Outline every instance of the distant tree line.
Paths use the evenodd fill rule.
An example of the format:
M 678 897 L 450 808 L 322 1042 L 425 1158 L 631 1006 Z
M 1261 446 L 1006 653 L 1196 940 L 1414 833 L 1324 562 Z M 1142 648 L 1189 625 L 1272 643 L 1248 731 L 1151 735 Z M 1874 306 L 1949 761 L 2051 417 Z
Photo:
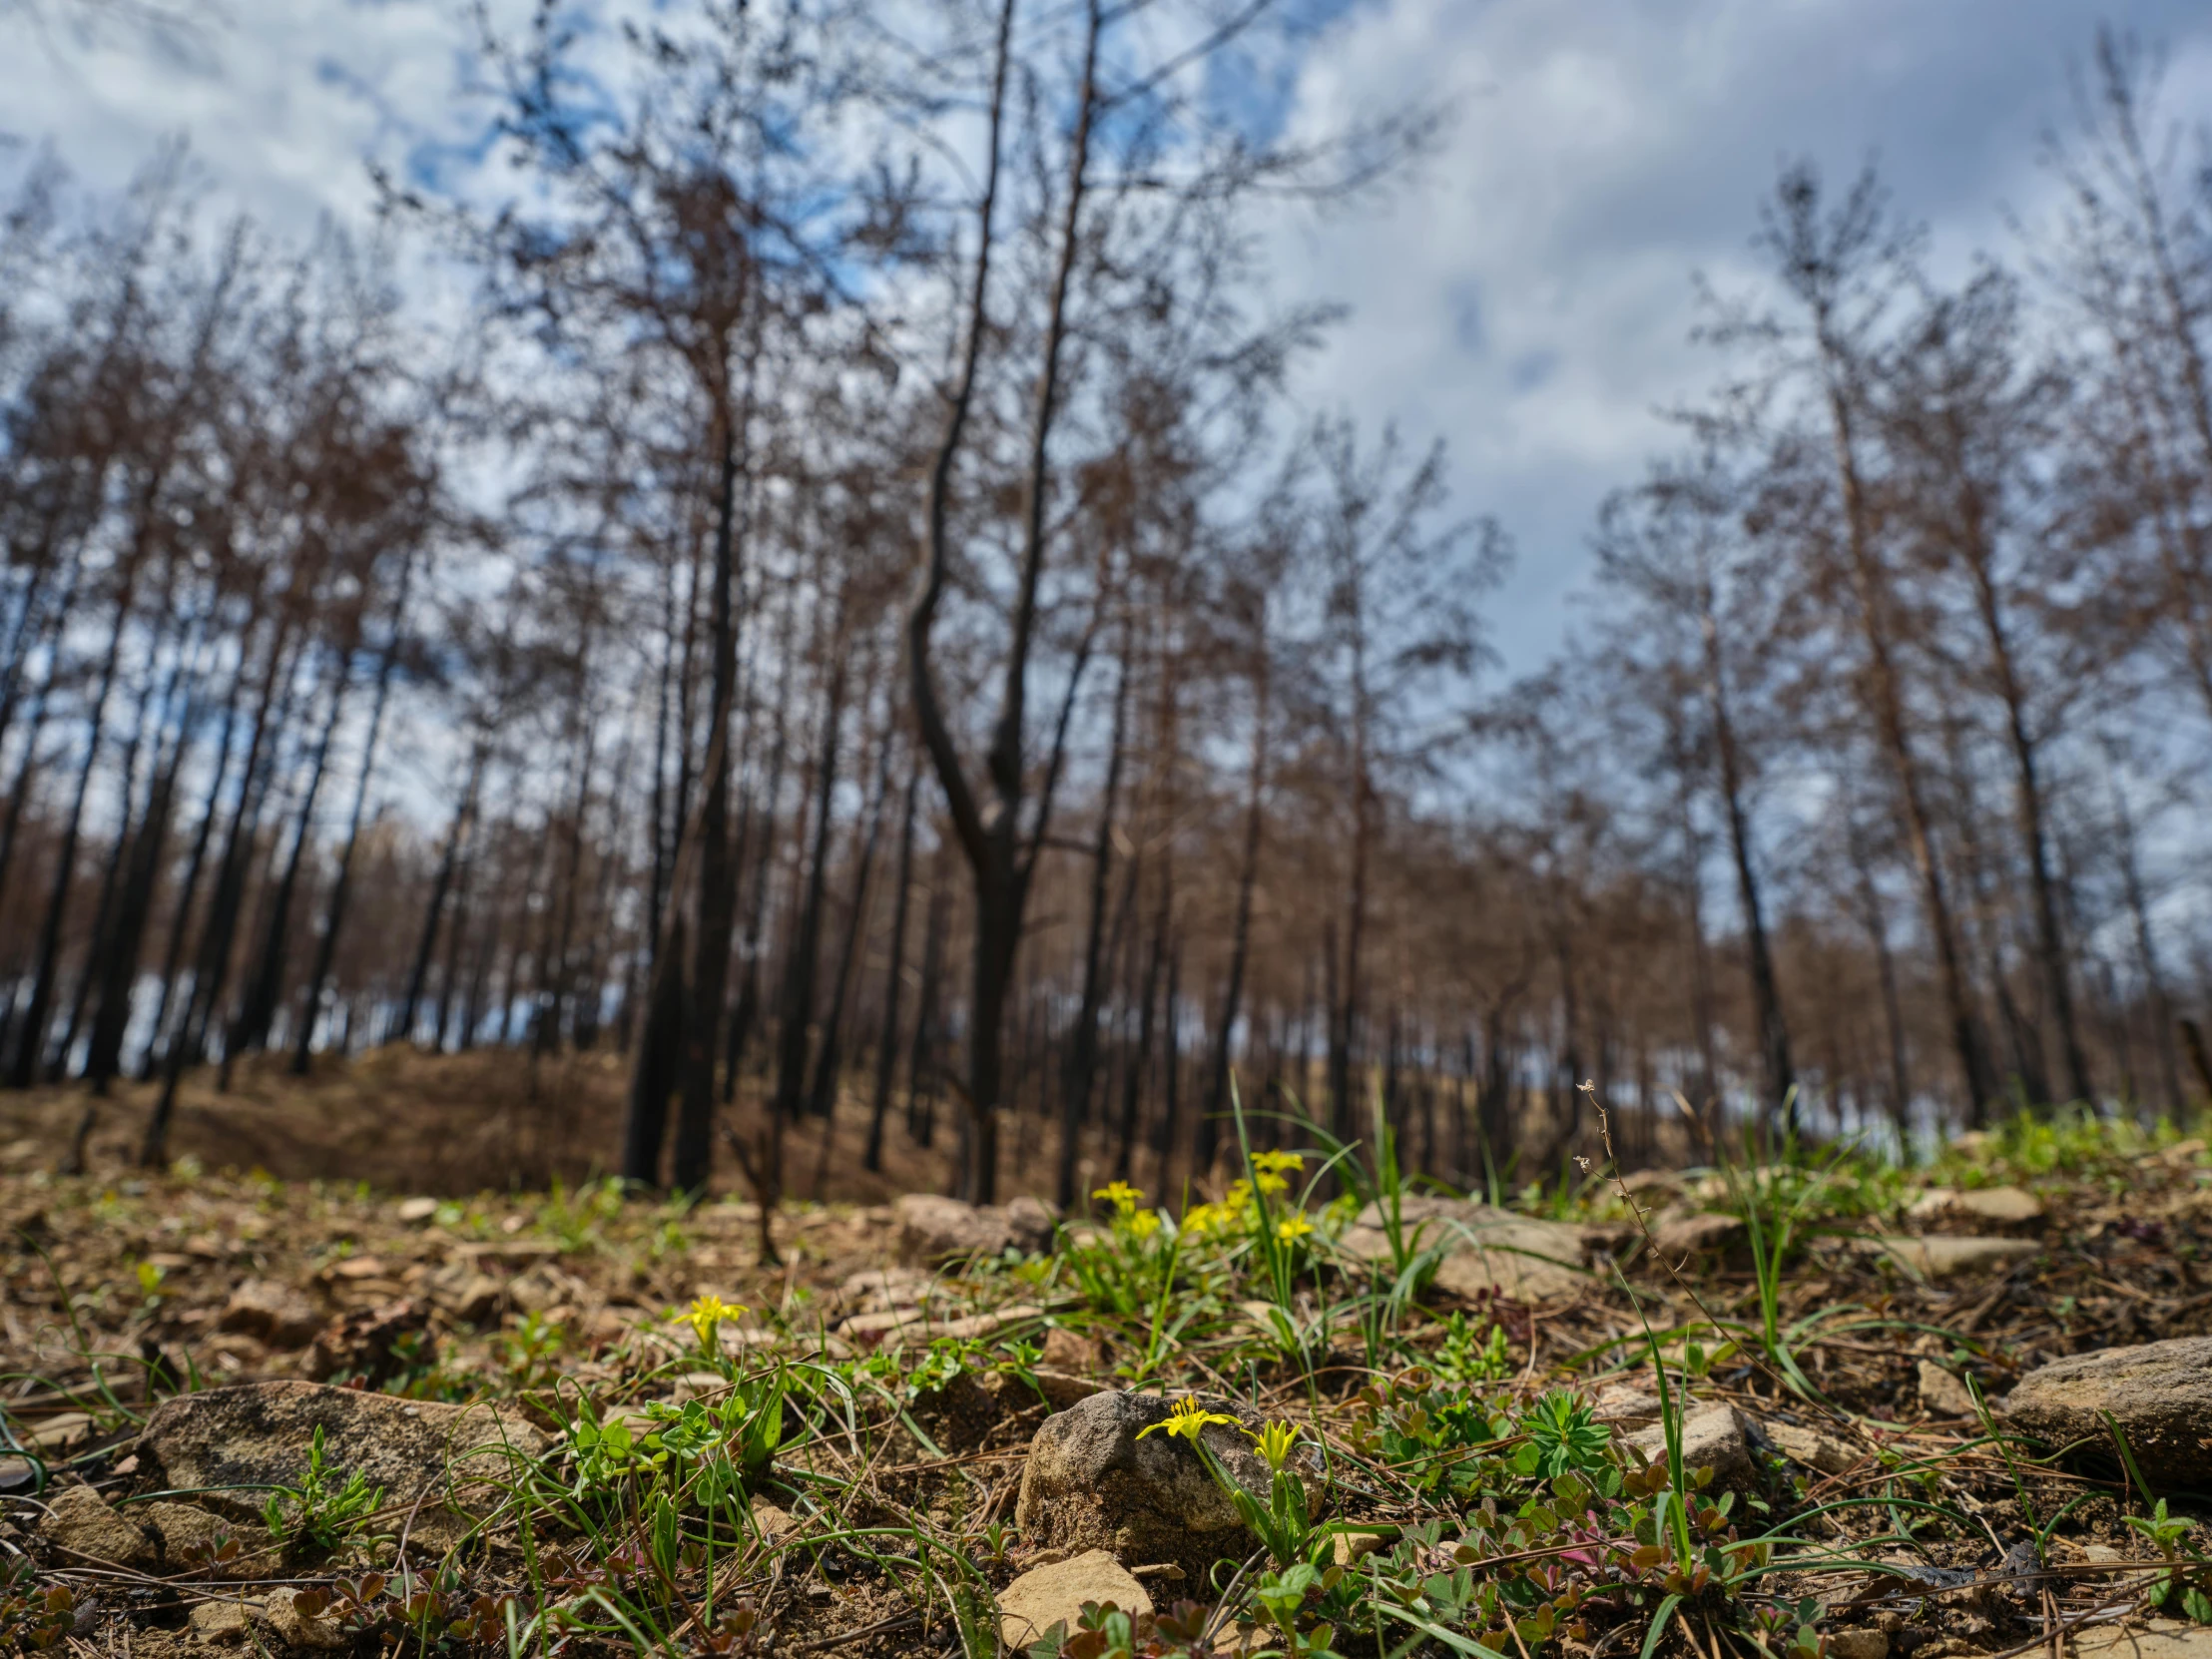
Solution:
M 1270 308 L 1259 273 L 1262 215 L 1372 189 L 1422 147 L 1426 111 L 1295 144 L 1216 89 L 1281 21 L 1272 7 L 945 6 L 916 40 L 830 5 L 696 3 L 619 44 L 539 26 L 481 49 L 517 191 L 499 210 L 392 181 L 374 234 L 286 250 L 246 224 L 209 226 L 186 162 L 165 156 L 123 201 L 86 197 L 50 162 L 27 170 L 0 235 L 0 1083 L 153 1084 L 143 1155 L 162 1160 L 180 1079 L 269 1049 L 296 1074 L 367 1044 L 628 1055 L 626 1175 L 699 1189 L 725 1150 L 764 1197 L 785 1192 L 788 1131 L 857 1112 L 873 1168 L 893 1138 L 955 1137 L 967 1197 L 1047 1169 L 1063 1202 L 1112 1175 L 1174 1188 L 1216 1166 L 1233 1089 L 1256 1114 L 1295 1104 L 1348 1135 L 1383 1100 L 1411 1163 L 1464 1184 L 1556 1171 L 1609 1110 L 1628 1157 L 1758 1124 L 1905 1137 L 2070 1100 L 2147 1114 L 2212 1092 L 2198 1019 L 2212 985 L 2198 858 L 2212 685 L 2212 174 L 2175 150 L 2148 59 L 2104 37 L 2053 156 L 2064 216 L 1945 282 L 1870 173 L 1839 192 L 1792 166 L 1759 212 L 1763 285 L 1704 296 L 1716 389 L 1677 412 L 1678 445 L 1605 506 L 1586 606 L 1554 667 L 1506 685 L 1482 613 L 1509 556 L 1497 526 L 1449 516 L 1441 450 L 1299 408 L 1290 386 L 1333 315 Z M 472 284 L 465 315 L 395 276 L 413 262 Z

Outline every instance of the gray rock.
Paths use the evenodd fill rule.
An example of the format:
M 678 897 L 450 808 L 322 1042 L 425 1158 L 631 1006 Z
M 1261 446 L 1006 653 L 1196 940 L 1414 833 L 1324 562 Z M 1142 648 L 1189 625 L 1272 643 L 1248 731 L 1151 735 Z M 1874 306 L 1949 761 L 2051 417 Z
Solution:
M 1548 1222 L 1468 1201 L 1414 1196 L 1401 1201 L 1401 1226 L 1409 1249 L 1448 1247 L 1433 1280 L 1438 1289 L 1469 1300 L 1495 1292 L 1524 1302 L 1577 1294 L 1589 1284 L 1580 1267 L 1583 1257 L 1582 1229 L 1567 1224 Z M 1380 1206 L 1374 1203 L 1361 1211 L 1340 1242 L 1347 1254 L 1366 1260 L 1388 1261 L 1391 1249 Z
M 138 1444 L 138 1491 L 201 1489 L 210 1507 L 246 1520 L 258 1515 L 267 1492 L 251 1488 L 293 1484 L 307 1465 L 313 1430 L 324 1429 L 326 1464 L 340 1473 L 358 1469 L 371 1484 L 384 1488 L 386 1505 L 408 1506 L 425 1493 L 424 1513 L 441 1507 L 463 1516 L 484 1513 L 499 1500 L 489 1482 L 512 1476 L 518 1461 L 540 1458 L 551 1446 L 547 1435 L 509 1408 L 410 1400 L 374 1392 L 294 1382 L 270 1382 L 183 1395 L 161 1402 L 148 1421 Z
M 2212 1659 L 2212 1628 L 2178 1620 L 2151 1620 L 2146 1627 L 2138 1629 L 2106 1625 L 2076 1632 L 2072 1642 L 2076 1659 Z
M 1888 1659 L 1890 1640 L 1887 1633 L 1878 1629 L 1852 1629 L 1832 1632 L 1827 1637 L 1826 1651 L 1830 1659 Z
M 314 1337 L 301 1367 L 306 1376 L 319 1382 L 330 1379 L 358 1379 L 370 1385 L 380 1382 L 398 1370 L 396 1351 L 403 1339 L 420 1336 L 427 1330 L 428 1310 L 424 1305 L 407 1299 L 347 1313 L 322 1328 Z
M 233 1521 L 194 1505 L 157 1500 L 112 1507 L 90 1485 L 75 1484 L 57 1490 L 40 1525 L 41 1536 L 73 1556 L 165 1573 L 188 1569 L 210 1579 L 247 1579 L 272 1575 L 279 1565 L 263 1526 Z M 226 1537 L 239 1545 L 225 1561 L 215 1557 Z
M 1653 1231 L 1652 1246 L 1656 1255 L 1670 1267 L 1680 1267 L 1685 1262 L 1705 1258 L 1718 1258 L 1748 1247 L 1748 1228 L 1740 1217 L 1717 1213 L 1676 1214 L 1662 1221 Z
M 1153 1603 L 1142 1585 L 1106 1550 L 1093 1549 L 1056 1563 L 1040 1566 L 1020 1575 L 998 1593 L 1001 1642 L 1018 1654 L 1045 1636 L 1057 1622 L 1073 1632 L 1084 1603 L 1112 1604 L 1135 1617 L 1154 1612 Z
M 290 1649 L 333 1651 L 349 1644 L 334 1621 L 326 1617 L 310 1617 L 295 1604 L 296 1590 L 280 1588 L 272 1593 L 263 1603 L 262 1614 Z
M 1040 1254 L 1049 1250 L 1057 1224 L 1056 1213 L 1039 1199 L 1021 1194 L 1008 1202 L 1003 1211 L 1013 1244 L 1026 1254 Z
M 2041 1246 L 2030 1240 L 1960 1236 L 1906 1237 L 1865 1238 L 1853 1242 L 1864 1253 L 1879 1255 L 1914 1274 L 1931 1280 L 2003 1268 L 2040 1254 Z
M 190 1617 L 191 1629 L 202 1641 L 212 1644 L 230 1645 L 247 1642 L 251 1629 L 253 1609 L 243 1601 L 218 1600 L 203 1602 L 193 1608 Z
M 1907 1213 L 1915 1219 L 1965 1220 L 1996 1226 L 2029 1226 L 2044 1219 L 2045 1207 L 2030 1194 L 2014 1185 L 1962 1191 L 1942 1188 L 1930 1189 L 1911 1205 Z
M 2103 1414 L 2108 1412 L 2119 1425 L 2145 1478 L 2160 1487 L 2200 1489 L 2212 1481 L 2212 1337 L 2189 1337 L 2130 1347 L 2112 1348 L 2059 1360 L 2026 1375 L 1999 1405 L 2011 1425 L 2059 1445 L 2086 1438 L 2109 1455 L 2113 1448 Z
M 1756 1475 L 1748 1427 L 1738 1409 L 1726 1403 L 1699 1405 L 1688 1405 L 1682 1427 L 1682 1453 L 1686 1472 L 1707 1466 L 1714 1468 L 1714 1485 L 1743 1487 Z M 1625 1436 L 1627 1443 L 1656 1463 L 1667 1457 L 1664 1424 L 1656 1424 Z
M 219 1330 L 247 1334 L 276 1349 L 298 1349 L 311 1342 L 322 1325 L 322 1316 L 314 1303 L 297 1289 L 279 1282 L 250 1279 L 237 1287 L 218 1320 Z
M 1641 1429 L 1659 1420 L 1661 1413 L 1661 1402 L 1656 1391 L 1635 1380 L 1612 1383 L 1600 1390 L 1592 1401 L 1592 1416 L 1597 1422 L 1627 1430 Z
M 1858 1461 L 1861 1454 L 1845 1441 L 1813 1428 L 1784 1422 L 1768 1421 L 1762 1425 L 1777 1449 L 1794 1461 L 1825 1474 L 1840 1474 Z
M 1015 1519 L 1027 1544 L 1069 1550 L 1105 1549 L 1126 1563 L 1176 1563 L 1196 1583 L 1222 1555 L 1242 1555 L 1250 1544 L 1236 1505 L 1214 1480 L 1194 1448 L 1167 1432 L 1142 1433 L 1171 1414 L 1171 1401 L 1158 1395 L 1111 1391 L 1096 1393 L 1047 1418 L 1035 1436 L 1023 1471 Z M 1217 1422 L 1203 1430 L 1203 1443 L 1233 1480 L 1258 1497 L 1271 1490 L 1272 1474 L 1239 1428 Z M 1259 1418 L 1233 1404 L 1207 1399 L 1206 1406 L 1258 1426 Z
M 161 1536 L 128 1512 L 113 1510 L 92 1486 L 75 1483 L 54 1492 L 39 1525 L 40 1535 L 50 1544 L 65 1552 L 70 1564 L 105 1563 L 124 1568 L 145 1569 L 160 1564 L 162 1545 Z
M 1006 1207 L 969 1205 L 937 1194 L 906 1194 L 893 1205 L 898 1227 L 898 1249 L 901 1261 L 914 1266 L 934 1266 L 981 1256 L 996 1256 L 1010 1247 L 1031 1254 L 1049 1248 L 1055 1223 L 1050 1211 L 1034 1198 L 1017 1198 Z
M 1918 1365 L 1918 1391 L 1923 1404 L 1933 1413 L 1943 1416 L 1965 1416 L 1974 1413 L 1973 1398 L 1965 1385 L 1957 1377 L 1931 1361 L 1923 1359 Z
M 456 1264 L 439 1271 L 429 1282 L 429 1293 L 432 1301 L 441 1312 L 464 1324 L 482 1326 L 495 1319 L 506 1297 L 506 1287 L 502 1281 L 464 1264 Z

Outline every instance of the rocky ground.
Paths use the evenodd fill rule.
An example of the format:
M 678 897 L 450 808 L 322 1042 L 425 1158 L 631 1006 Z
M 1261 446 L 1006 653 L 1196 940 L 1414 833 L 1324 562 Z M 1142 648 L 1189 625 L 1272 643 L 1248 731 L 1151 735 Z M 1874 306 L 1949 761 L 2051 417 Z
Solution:
M 103 1184 L 19 1171 L 0 1180 L 5 1266 L 0 1629 L 21 1646 L 126 1653 L 336 1651 L 951 1654 L 1487 1654 L 1502 1659 L 1877 1659 L 2140 1648 L 2181 1659 L 2212 1648 L 2212 1574 L 2194 1493 L 2212 1492 L 2212 1164 L 2200 1141 L 2030 1124 L 1951 1147 L 1941 1167 L 1909 1175 L 1849 1158 L 1611 1179 L 1501 1207 L 1397 1191 L 1386 1175 L 1325 1202 L 1318 1156 L 1259 1155 L 1239 1185 L 1176 1221 L 1111 1188 L 1084 1218 L 1057 1218 L 1030 1199 L 983 1211 L 922 1195 L 875 1207 L 797 1208 L 773 1219 L 770 1266 L 750 1207 L 629 1201 L 611 1187 L 464 1202 L 198 1172 Z

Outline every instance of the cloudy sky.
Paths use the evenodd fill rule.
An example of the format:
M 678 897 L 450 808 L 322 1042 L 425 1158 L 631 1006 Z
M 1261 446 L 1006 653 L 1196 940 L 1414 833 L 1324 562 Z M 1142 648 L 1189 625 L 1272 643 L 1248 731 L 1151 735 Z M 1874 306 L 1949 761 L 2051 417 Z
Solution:
M 1839 179 L 1876 157 L 1905 212 L 1930 224 L 1940 257 L 2016 252 L 2015 220 L 2034 224 L 2051 200 L 2036 141 L 2068 114 L 2067 76 L 2108 20 L 2168 49 L 2170 109 L 2212 119 L 2212 11 L 2196 0 L 1353 0 L 1313 40 L 1289 79 L 1292 122 L 1320 124 L 1416 100 L 1452 99 L 1459 112 L 1442 149 L 1383 209 L 1288 233 L 1274 280 L 1284 298 L 1324 295 L 1350 302 L 1354 313 L 1303 388 L 1310 399 L 1449 443 L 1459 508 L 1496 514 L 1520 547 L 1518 568 L 1498 607 L 1498 639 L 1514 669 L 1535 668 L 1564 642 L 1596 502 L 1665 440 L 1655 409 L 1695 391 L 1712 367 L 1689 341 L 1695 271 L 1730 288 L 1753 280 L 1745 256 L 1757 201 L 1783 159 L 1808 155 Z M 370 198 L 362 159 L 467 154 L 482 113 L 466 89 L 467 6 L 453 0 L 173 0 L 205 18 L 178 51 L 123 23 L 83 24 L 100 0 L 0 0 L 0 132 L 51 144 L 86 182 L 120 184 L 163 138 L 184 134 L 219 189 L 279 230 L 304 230 L 322 213 L 356 217 Z

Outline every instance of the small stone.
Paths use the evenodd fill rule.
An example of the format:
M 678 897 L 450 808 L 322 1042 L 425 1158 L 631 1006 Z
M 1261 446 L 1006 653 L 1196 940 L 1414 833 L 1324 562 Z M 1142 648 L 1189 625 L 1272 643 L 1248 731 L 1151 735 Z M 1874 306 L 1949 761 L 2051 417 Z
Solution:
M 1827 1636 L 1826 1649 L 1829 1659 L 1888 1659 L 1890 1640 L 1888 1634 L 1878 1629 L 1852 1629 L 1832 1632 Z
M 1860 1454 L 1844 1442 L 1810 1427 L 1782 1422 L 1769 1422 L 1764 1425 L 1768 1436 L 1779 1450 L 1792 1460 L 1826 1474 L 1841 1473 L 1858 1461 Z
M 755 1496 L 751 1506 L 751 1516 L 764 1541 L 773 1545 L 797 1530 L 798 1522 L 790 1512 L 762 1497 Z
M 1588 1287 L 1588 1276 L 1579 1269 L 1585 1251 L 1581 1229 L 1568 1224 L 1543 1221 L 1473 1202 L 1422 1196 L 1403 1199 L 1398 1212 L 1402 1243 L 1410 1250 L 1446 1247 L 1433 1279 L 1437 1289 L 1469 1301 L 1500 1294 L 1523 1302 L 1573 1295 Z M 1360 1212 L 1339 1243 L 1347 1254 L 1371 1261 L 1389 1261 L 1392 1249 L 1381 1205 L 1372 1203 Z
M 2212 1628 L 2182 1620 L 2151 1620 L 2144 1629 L 2129 1629 L 2114 1625 L 2100 1625 L 2076 1632 L 2073 1642 L 2076 1659 L 2212 1659 Z
M 400 1365 L 395 1352 L 403 1339 L 426 1332 L 429 1314 L 425 1305 L 407 1299 L 345 1314 L 317 1333 L 301 1368 L 309 1379 L 356 1378 L 372 1387 L 396 1373 Z
M 1932 1413 L 1944 1416 L 1962 1416 L 1974 1414 L 1974 1403 L 1970 1392 L 1958 1378 L 1931 1361 L 1923 1359 L 1918 1366 L 1918 1389 L 1922 1401 Z
M 2116 1420 L 2146 1478 L 2162 1489 L 2200 1489 L 2212 1475 L 2212 1337 L 2190 1337 L 2095 1351 L 2058 1360 L 2023 1377 L 2000 1405 L 2012 1425 L 2058 1446 L 2085 1440 L 2110 1449 L 2111 1435 L 2104 1414 Z
M 1938 1279 L 2006 1267 L 2039 1254 L 2042 1247 L 2031 1240 L 1942 1235 L 1924 1237 L 1881 1237 L 1854 1241 L 1855 1246 L 1866 1253 L 1883 1256 L 1920 1278 Z
M 1072 1632 L 1085 1603 L 1111 1604 L 1136 1618 L 1154 1612 L 1153 1602 L 1143 1586 L 1105 1549 L 1092 1549 L 1053 1564 L 1037 1567 L 1020 1575 L 998 1593 L 1001 1641 L 1011 1650 L 1020 1653 L 1043 1638 L 1057 1623 Z
M 1390 1535 L 1384 1532 L 1355 1530 L 1336 1532 L 1332 1538 L 1333 1559 L 1338 1566 L 1348 1567 L 1382 1548 L 1390 1541 Z
M 417 1225 L 431 1221 L 435 1217 L 440 1206 L 437 1199 L 425 1196 L 416 1196 L 404 1200 L 397 1206 L 396 1215 L 399 1222 L 405 1225 Z
M 201 1640 L 214 1644 L 231 1644 L 245 1641 L 250 1633 L 252 1610 L 245 1602 L 224 1600 L 203 1602 L 193 1608 L 190 1618 L 191 1628 Z
M 31 1446 L 42 1450 L 63 1451 L 72 1448 L 88 1437 L 94 1425 L 94 1419 L 87 1413 L 79 1411 L 61 1413 L 42 1419 L 31 1426 L 28 1437 Z
M 1699 1213 L 1668 1218 L 1654 1232 L 1652 1242 L 1655 1253 L 1662 1262 L 1671 1267 L 1679 1267 L 1687 1260 L 1719 1257 L 1744 1246 L 1748 1240 L 1748 1230 L 1744 1221 L 1736 1216 L 1714 1213 Z
M 1020 1195 L 1008 1202 L 1003 1213 L 1014 1246 L 1025 1254 L 1044 1254 L 1050 1250 L 1058 1221 L 1055 1212 L 1040 1200 L 1030 1195 Z
M 1734 1406 L 1724 1403 L 1687 1406 L 1681 1432 L 1683 1465 L 1687 1471 L 1710 1465 L 1717 1486 L 1741 1486 L 1749 1483 L 1755 1472 L 1747 1430 L 1742 1416 Z M 1639 1450 L 1651 1461 L 1661 1461 L 1668 1455 L 1663 1422 L 1628 1435 L 1625 1443 Z
M 2074 1545 L 2062 1558 L 2081 1565 L 2105 1569 L 2121 1569 L 2130 1563 L 2125 1551 L 2098 1542 Z M 2108 1579 L 2111 1575 L 2110 1570 L 2088 1575 L 2097 1579 Z
M 261 1525 L 234 1524 L 207 1509 L 182 1503 L 158 1500 L 134 1503 L 121 1512 L 154 1534 L 158 1558 L 166 1571 L 189 1565 L 218 1578 L 243 1579 L 262 1575 L 275 1567 L 268 1550 L 268 1534 Z M 239 1546 L 227 1561 L 215 1559 L 227 1537 Z
M 933 1266 L 978 1257 L 995 1257 L 1014 1244 L 1014 1234 L 1004 1212 L 994 1207 L 978 1207 L 935 1194 L 905 1194 L 894 1205 L 899 1225 L 899 1252 L 902 1260 L 911 1265 Z
M 1103 1356 L 1097 1343 L 1064 1327 L 1054 1326 L 1045 1332 L 1042 1342 L 1041 1364 L 1050 1369 L 1077 1376 L 1086 1376 L 1103 1368 Z
M 335 1650 L 347 1644 L 334 1622 L 325 1617 L 310 1617 L 296 1605 L 296 1591 L 289 1589 L 278 1589 L 271 1594 L 263 1604 L 263 1614 L 270 1624 L 290 1648 L 310 1650 Z
M 113 1510 L 93 1487 L 79 1482 L 56 1490 L 38 1526 L 42 1537 L 80 1562 L 90 1561 L 140 1570 L 157 1565 L 161 1557 L 160 1537 L 123 1511 Z
M 495 1317 L 505 1299 L 505 1288 L 501 1281 L 480 1272 L 447 1269 L 431 1282 L 430 1293 L 433 1303 L 454 1319 L 469 1325 L 483 1325 Z
M 1158 1395 L 1105 1390 L 1047 1418 L 1034 1436 L 1022 1476 L 1014 1518 L 1023 1538 L 1034 1546 L 1074 1550 L 1104 1549 L 1133 1562 L 1174 1562 L 1200 1583 L 1218 1557 L 1244 1554 L 1250 1543 L 1241 1514 L 1192 1447 L 1164 1432 L 1145 1432 L 1171 1415 L 1171 1401 Z M 1238 1423 L 1259 1424 L 1252 1413 L 1231 1403 L 1202 1398 L 1202 1405 L 1236 1420 L 1210 1424 L 1203 1430 L 1204 1444 L 1230 1478 L 1263 1499 L 1272 1489 L 1272 1474 Z
M 1658 1421 L 1661 1415 L 1661 1402 L 1656 1392 L 1640 1383 L 1632 1381 L 1613 1383 L 1601 1388 L 1592 1402 L 1592 1416 L 1595 1421 L 1626 1430 L 1640 1429 Z
M 2045 1207 L 2029 1193 L 2015 1185 L 1961 1191 L 1943 1188 L 1930 1189 L 1912 1204 L 1907 1213 L 1916 1220 L 1938 1219 L 1966 1219 L 1997 1226 L 2025 1226 L 2044 1219 Z
M 303 1347 L 312 1341 L 324 1321 L 315 1306 L 301 1291 L 280 1282 L 256 1279 L 239 1284 L 218 1319 L 219 1331 L 248 1335 L 274 1348 L 289 1350 Z

